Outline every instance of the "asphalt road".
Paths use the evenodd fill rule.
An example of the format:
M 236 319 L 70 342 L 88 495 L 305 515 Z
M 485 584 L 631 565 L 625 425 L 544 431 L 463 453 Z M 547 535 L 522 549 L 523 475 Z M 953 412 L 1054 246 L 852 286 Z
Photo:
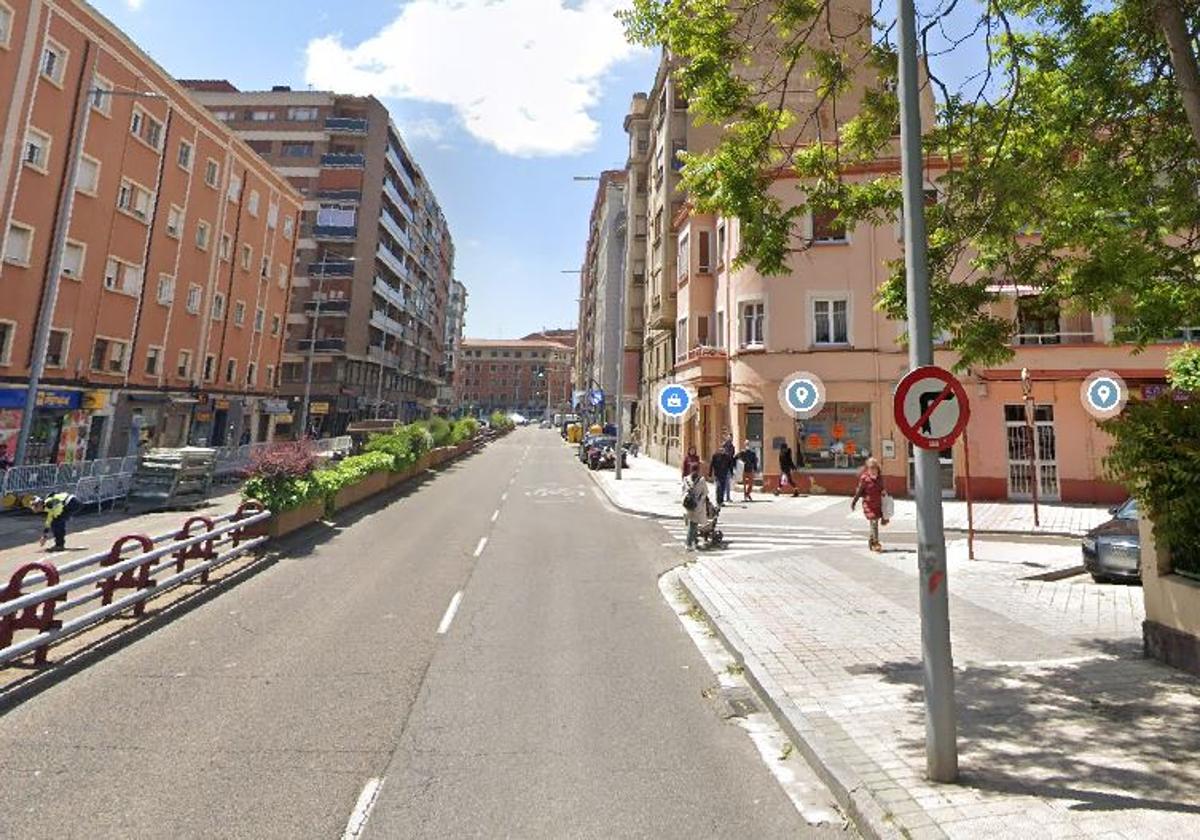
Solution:
M 597 498 L 591 482 L 553 433 L 527 428 L 442 472 L 402 498 L 360 511 L 347 522 L 294 542 L 283 561 L 19 705 L 0 719 L 0 837 L 111 838 L 172 837 L 337 838 L 353 823 L 368 838 L 411 837 L 834 837 L 841 831 L 807 826 L 767 769 L 749 738 L 702 695 L 716 680 L 656 587 L 658 574 L 681 560 L 677 547 L 664 546 L 661 525 L 615 513 Z

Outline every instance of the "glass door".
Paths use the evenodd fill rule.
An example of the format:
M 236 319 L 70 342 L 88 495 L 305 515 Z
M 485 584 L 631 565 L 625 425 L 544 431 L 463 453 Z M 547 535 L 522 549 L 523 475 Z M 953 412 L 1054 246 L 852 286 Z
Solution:
M 1021 500 L 1032 499 L 1035 476 L 1038 482 L 1039 500 L 1056 501 L 1061 498 L 1056 459 L 1056 436 L 1054 424 L 1054 407 L 1050 405 L 1037 405 L 1035 409 L 1034 433 L 1031 437 L 1024 404 L 1005 405 L 1006 436 L 1008 460 L 1008 495 L 1010 499 Z

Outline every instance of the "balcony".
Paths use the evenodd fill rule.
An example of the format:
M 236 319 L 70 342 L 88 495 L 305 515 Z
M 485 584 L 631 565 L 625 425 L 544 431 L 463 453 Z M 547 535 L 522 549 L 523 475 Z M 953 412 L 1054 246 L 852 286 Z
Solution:
M 390 181 L 385 180 L 384 185 L 384 193 L 392 202 L 397 208 L 401 214 L 410 223 L 415 223 L 415 218 L 414 213 L 403 196 Z
M 397 276 L 403 280 L 411 280 L 411 273 L 401 260 L 381 243 L 377 249 L 377 258 Z
M 395 288 L 379 277 L 374 277 L 374 292 L 382 297 L 385 301 L 398 308 L 403 309 L 406 305 L 406 300 L 403 291 Z
M 1090 331 L 1085 332 L 1019 333 L 1013 338 L 1013 343 L 1018 346 L 1048 346 L 1094 344 L 1094 334 Z
M 338 241 L 342 242 L 355 240 L 358 234 L 356 225 L 345 226 L 341 225 L 314 225 L 311 231 L 312 238 L 318 241 Z
M 400 157 L 390 144 L 389 144 L 386 156 L 387 160 L 391 163 L 400 181 L 410 194 L 415 198 L 417 194 L 417 189 L 415 184 L 405 169 Z
M 324 263 L 318 262 L 308 264 L 308 276 L 315 278 L 346 278 L 354 276 L 354 263 L 347 261 L 328 261 Z
M 302 339 L 297 342 L 298 347 L 301 352 L 307 352 L 311 349 L 315 353 L 339 353 L 345 351 L 346 343 L 344 338 L 323 338 L 314 340 L 310 339 Z
M 372 345 L 368 349 L 368 358 L 375 362 L 380 363 L 387 367 L 396 368 L 400 367 L 400 358 L 398 354 L 387 351 L 381 347 Z
M 321 166 L 328 168 L 361 169 L 365 168 L 365 155 L 358 153 L 326 153 L 321 156 Z
M 390 317 L 383 311 L 378 309 L 374 309 L 371 314 L 370 325 L 395 336 L 403 336 L 405 330 L 403 325 Z
M 350 313 L 351 301 L 340 299 L 338 300 L 328 300 L 320 301 L 320 309 L 319 313 L 321 317 L 345 317 Z M 317 314 L 317 301 L 311 300 L 305 303 L 304 310 L 308 314 Z
M 335 117 L 330 117 L 325 120 L 325 130 L 331 133 L 350 134 L 366 134 L 369 128 L 369 123 L 367 119 L 363 118 Z
M 676 360 L 675 368 L 677 380 L 699 387 L 707 387 L 728 384 L 728 355 L 726 349 L 705 345 L 696 345 L 683 357 Z
M 338 202 L 361 202 L 362 196 L 361 190 L 347 189 L 343 190 L 331 189 L 320 190 L 316 193 L 316 197 L 320 200 Z
M 393 238 L 408 250 L 412 251 L 411 239 L 406 231 L 404 231 L 386 209 L 385 207 L 380 214 L 380 223 Z
M 674 294 L 665 298 L 661 295 L 654 295 L 651 299 L 651 304 L 646 323 L 649 329 L 658 330 L 675 330 L 675 311 Z

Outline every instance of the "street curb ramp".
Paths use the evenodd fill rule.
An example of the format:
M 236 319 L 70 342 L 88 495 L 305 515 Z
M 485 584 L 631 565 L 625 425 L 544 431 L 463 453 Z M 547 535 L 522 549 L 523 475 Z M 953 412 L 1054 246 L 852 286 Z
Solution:
M 679 581 L 688 595 L 704 614 L 727 650 L 744 669 L 744 675 L 772 715 L 821 780 L 826 784 L 845 813 L 867 840 L 899 840 L 908 836 L 893 820 L 891 811 L 903 805 L 907 813 L 924 810 L 906 794 L 898 801 L 885 803 L 875 798 L 858 774 L 837 751 L 857 748 L 847 733 L 834 721 L 823 714 L 807 715 L 790 700 L 762 663 L 752 654 L 737 632 L 697 585 L 685 567 L 679 570 Z M 937 835 L 931 833 L 923 836 L 946 836 L 939 831 Z M 934 829 L 932 823 L 924 831 Z M 864 762 L 870 761 L 863 753 Z

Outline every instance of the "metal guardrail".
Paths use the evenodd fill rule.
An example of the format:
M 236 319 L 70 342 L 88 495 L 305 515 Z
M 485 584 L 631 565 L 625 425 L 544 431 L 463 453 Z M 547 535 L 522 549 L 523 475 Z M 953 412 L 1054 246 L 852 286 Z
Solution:
M 217 518 L 191 516 L 179 529 L 154 537 L 138 534 L 122 536 L 109 550 L 65 563 L 60 567 L 46 561 L 28 563 L 15 571 L 4 589 L 0 589 L 0 666 L 34 653 L 36 665 L 46 663 L 49 646 L 132 607 L 136 616 L 143 615 L 147 599 L 199 576 L 207 584 L 210 571 L 264 544 L 268 538 L 255 526 L 267 521 L 272 515 L 257 502 L 246 502 L 233 512 Z M 17 643 L 12 640 L 17 630 L 34 630 L 36 634 Z M 97 600 L 102 604 L 83 613 L 79 610 Z M 131 594 L 117 597 L 119 590 L 133 590 Z M 64 576 L 78 572 L 82 573 L 64 581 Z M 159 580 L 159 576 L 171 569 L 170 575 Z

